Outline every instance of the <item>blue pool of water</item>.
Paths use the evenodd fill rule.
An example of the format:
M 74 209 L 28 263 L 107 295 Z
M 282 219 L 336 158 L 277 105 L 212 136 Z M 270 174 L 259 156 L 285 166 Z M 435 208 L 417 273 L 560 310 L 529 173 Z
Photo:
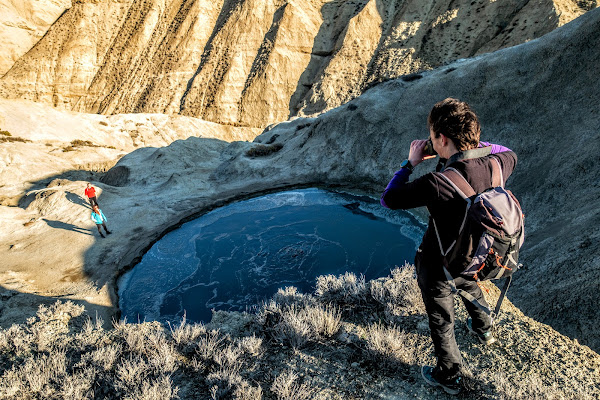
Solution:
M 339 275 L 349 271 L 370 279 L 385 276 L 397 265 L 402 266 L 406 260 L 412 263 L 415 252 L 425 229 L 407 212 L 391 211 L 382 207 L 373 199 L 317 189 L 304 189 L 277 193 L 235 203 L 210 212 L 165 235 L 143 257 L 141 261 L 119 281 L 120 306 L 123 316 L 130 322 L 154 320 L 177 322 L 185 313 L 188 321 L 207 322 L 211 320 L 212 309 L 246 311 L 272 296 L 280 288 L 293 285 L 305 294 L 313 291 L 317 276 L 328 274 Z

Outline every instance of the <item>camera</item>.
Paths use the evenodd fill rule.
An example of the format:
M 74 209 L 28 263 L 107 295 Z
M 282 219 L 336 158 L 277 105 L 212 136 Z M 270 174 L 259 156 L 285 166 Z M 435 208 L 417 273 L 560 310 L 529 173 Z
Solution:
M 427 156 L 432 156 L 437 155 L 436 150 L 435 152 L 434 148 L 430 137 L 427 141 L 423 150 L 424 155 Z

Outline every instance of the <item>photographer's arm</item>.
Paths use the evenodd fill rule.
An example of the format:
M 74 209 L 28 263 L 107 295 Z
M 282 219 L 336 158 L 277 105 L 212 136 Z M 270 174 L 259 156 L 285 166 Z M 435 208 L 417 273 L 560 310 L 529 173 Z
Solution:
M 409 182 L 410 171 L 404 168 L 397 172 L 387 186 L 381 197 L 380 202 L 382 206 L 392 209 L 409 209 L 419 207 L 426 206 L 434 199 L 438 198 L 437 187 L 433 179 L 433 174 L 429 173 L 414 180 Z
M 393 178 L 388 184 L 381 197 L 380 202 L 382 206 L 392 209 L 406 209 L 424 206 L 427 199 L 431 199 L 434 194 L 432 190 L 432 186 L 427 176 L 422 177 L 412 182 L 408 182 L 412 171 L 408 168 L 402 168 L 395 173 Z M 413 168 L 424 160 L 431 157 L 423 155 L 426 140 L 414 140 L 411 144 L 408 159 Z

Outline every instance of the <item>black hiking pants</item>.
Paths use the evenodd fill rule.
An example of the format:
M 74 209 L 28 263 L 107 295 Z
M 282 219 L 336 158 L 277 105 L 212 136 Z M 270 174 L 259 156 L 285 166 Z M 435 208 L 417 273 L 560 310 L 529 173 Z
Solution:
M 455 338 L 454 327 L 455 314 L 454 305 L 454 296 L 443 271 L 441 262 L 437 265 L 421 265 L 418 254 L 415 261 L 418 282 L 429 319 L 429 326 L 437 360 L 437 366 L 449 376 L 453 376 L 459 373 L 462 360 Z M 472 320 L 472 327 L 474 331 L 483 333 L 491 329 L 491 319 L 486 313 L 467 300 L 462 300 Z M 489 308 L 481 290 L 475 282 L 466 280 L 462 278 L 457 278 L 453 280 L 457 287 L 469 293 L 483 305 Z

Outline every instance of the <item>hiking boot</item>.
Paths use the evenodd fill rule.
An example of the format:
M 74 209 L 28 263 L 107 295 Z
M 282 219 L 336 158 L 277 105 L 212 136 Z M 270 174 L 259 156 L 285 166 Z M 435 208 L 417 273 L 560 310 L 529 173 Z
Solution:
M 106 232 L 107 234 L 111 234 L 112 232 L 107 230 Z
M 100 232 L 100 236 L 103 238 L 105 238 L 105 235 L 101 233 Z
M 462 386 L 462 379 L 459 375 L 452 378 L 445 378 L 441 376 L 440 369 L 436 367 L 428 366 L 422 366 L 421 372 L 423 379 L 429 384 L 433 386 L 438 386 L 442 388 L 445 392 L 449 394 L 454 395 L 458 394 L 461 390 Z
M 477 333 L 472 327 L 472 319 L 468 318 L 466 323 L 468 331 L 472 334 L 476 336 L 482 344 L 486 345 L 490 345 L 496 342 L 496 338 L 495 338 L 490 330 L 486 332 L 482 333 Z

